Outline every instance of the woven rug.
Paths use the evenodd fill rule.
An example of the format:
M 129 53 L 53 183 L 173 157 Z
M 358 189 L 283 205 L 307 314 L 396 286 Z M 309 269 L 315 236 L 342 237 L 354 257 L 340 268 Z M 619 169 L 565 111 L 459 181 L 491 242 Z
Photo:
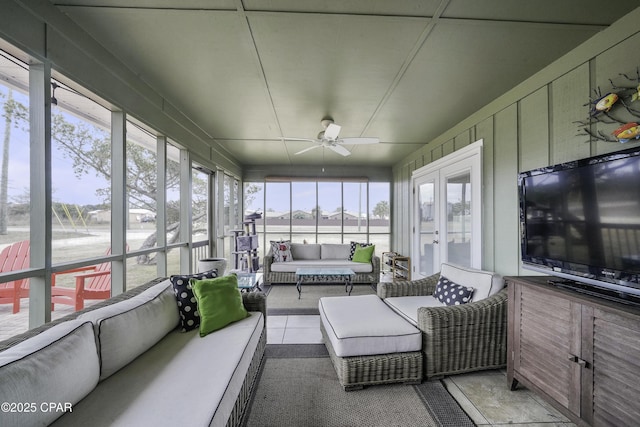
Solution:
M 473 427 L 473 423 L 446 390 L 441 381 L 430 381 L 416 386 L 400 384 L 370 386 L 361 390 L 345 392 L 338 382 L 337 375 L 323 345 L 288 345 L 289 351 L 282 351 L 282 346 L 268 346 L 254 395 L 242 425 L 246 427 L 329 427 L 376 426 L 393 427 L 422 426 Z M 301 357 L 290 357 L 297 354 Z
M 300 299 L 298 299 L 298 293 L 294 284 L 286 285 L 273 285 L 269 287 L 267 297 L 267 303 L 268 315 L 307 315 L 319 314 L 318 309 L 318 301 L 321 297 L 334 296 L 348 296 L 344 285 L 307 284 L 302 286 L 302 293 Z M 374 287 L 366 285 L 354 285 L 350 296 L 375 294 Z

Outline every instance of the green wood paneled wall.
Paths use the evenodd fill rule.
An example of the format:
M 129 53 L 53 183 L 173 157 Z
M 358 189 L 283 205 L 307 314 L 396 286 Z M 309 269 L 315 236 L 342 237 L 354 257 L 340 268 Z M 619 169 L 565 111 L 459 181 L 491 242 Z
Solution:
M 394 166 L 394 187 L 403 193 L 394 195 L 395 217 L 393 232 L 392 249 L 409 255 L 411 247 L 410 209 L 411 174 L 414 170 L 455 151 L 479 139 L 483 139 L 483 230 L 483 267 L 504 274 L 532 274 L 520 268 L 517 174 L 522 171 L 623 149 L 639 143 L 622 144 L 595 140 L 584 134 L 578 121 L 589 119 L 589 101 L 599 86 L 603 95 L 612 89 L 609 79 L 622 83 L 619 73 L 635 73 L 640 64 L 640 31 L 629 27 L 629 23 L 640 20 L 640 7 L 617 23 L 507 93 L 412 154 Z M 591 127 L 609 134 L 618 125 L 597 123 Z M 639 121 L 631 116 L 622 114 L 622 121 Z

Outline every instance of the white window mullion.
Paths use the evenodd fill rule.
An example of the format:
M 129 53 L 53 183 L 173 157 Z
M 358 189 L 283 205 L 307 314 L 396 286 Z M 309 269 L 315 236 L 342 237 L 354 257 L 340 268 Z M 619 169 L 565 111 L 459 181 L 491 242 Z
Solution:
M 127 178 L 126 173 L 126 114 L 121 111 L 113 111 L 111 115 L 111 236 L 111 251 L 113 255 L 121 255 L 121 258 L 112 261 L 111 295 L 118 295 L 126 290 L 126 232 L 128 225 L 128 213 L 126 183 Z
M 166 247 L 167 241 L 166 227 L 167 221 L 166 209 L 167 199 L 166 183 L 167 163 L 167 140 L 166 136 L 161 135 L 157 137 L 156 149 L 157 157 L 157 181 L 156 204 L 156 238 L 157 246 L 160 250 L 156 254 L 157 273 L 158 277 L 167 277 L 167 251 Z
M 50 64 L 32 64 L 29 69 L 29 111 L 30 145 L 30 268 L 43 269 L 41 273 L 30 279 L 29 307 L 29 328 L 34 328 L 51 320 L 51 253 L 52 231 L 51 219 L 52 207 L 51 196 L 52 192 L 51 157 L 51 71 Z

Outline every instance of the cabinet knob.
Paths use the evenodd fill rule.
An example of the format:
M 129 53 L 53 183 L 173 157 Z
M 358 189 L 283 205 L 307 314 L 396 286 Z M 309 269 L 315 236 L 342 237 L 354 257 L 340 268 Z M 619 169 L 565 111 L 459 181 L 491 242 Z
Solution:
M 433 244 L 437 244 L 440 242 L 437 240 L 433 240 Z

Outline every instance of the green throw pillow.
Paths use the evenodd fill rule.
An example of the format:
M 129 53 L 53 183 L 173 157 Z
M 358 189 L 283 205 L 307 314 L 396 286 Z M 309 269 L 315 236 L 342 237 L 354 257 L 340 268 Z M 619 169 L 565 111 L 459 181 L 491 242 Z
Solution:
M 218 278 L 201 280 L 192 279 L 192 288 L 198 304 L 198 309 L 200 316 L 200 336 L 203 337 L 212 332 L 220 329 L 234 322 L 245 318 L 249 315 L 242 303 L 242 297 L 237 285 L 237 275 L 227 275 Z
M 352 261 L 357 262 L 366 263 L 370 263 L 375 249 L 375 245 L 363 247 L 357 243 L 356 248 L 353 256 Z

